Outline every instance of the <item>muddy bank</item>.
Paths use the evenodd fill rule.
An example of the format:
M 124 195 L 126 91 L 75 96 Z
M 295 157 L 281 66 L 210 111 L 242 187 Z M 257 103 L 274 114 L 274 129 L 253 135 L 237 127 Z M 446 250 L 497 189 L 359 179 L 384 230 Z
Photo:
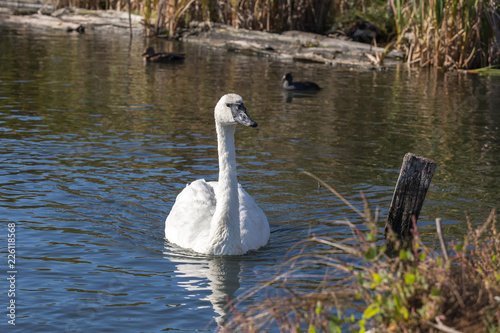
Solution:
M 50 14 L 44 14 L 45 10 L 41 8 L 33 14 L 26 14 L 35 10 L 0 8 L 0 24 L 7 25 L 19 25 L 30 28 L 48 29 L 52 29 L 68 31 L 75 31 L 78 27 L 82 26 L 86 32 L 98 31 L 130 34 L 130 27 L 134 36 L 144 36 L 144 27 L 141 23 L 143 17 L 136 15 L 130 15 L 130 22 L 128 12 L 120 12 L 112 10 L 102 11 L 87 10 L 75 8 L 64 8 L 57 10 Z
M 337 66 L 344 66 L 368 69 L 385 69 L 372 61 L 383 52 L 383 48 L 375 48 L 370 45 L 337 38 L 333 38 L 317 34 L 298 31 L 288 31 L 281 33 L 271 33 L 235 28 L 219 24 L 195 23 L 190 23 L 190 28 L 179 33 L 179 39 L 185 42 L 196 43 L 219 48 L 225 48 L 232 51 L 242 52 L 281 59 L 317 62 Z M 403 56 L 402 52 L 394 51 L 388 54 L 383 66 L 393 66 L 399 64 Z
M 375 48 L 370 45 L 311 33 L 296 31 L 289 31 L 281 33 L 271 33 L 235 28 L 219 24 L 191 22 L 189 29 L 179 31 L 177 38 L 182 42 L 199 44 L 210 47 L 227 49 L 229 51 L 242 52 L 259 56 L 272 57 L 277 59 L 314 62 L 337 66 L 344 66 L 365 69 L 375 69 L 379 70 L 399 64 L 403 53 L 396 51 L 390 52 L 381 67 L 376 61 L 377 55 L 383 52 L 383 48 Z M 101 31 L 128 34 L 132 31 L 134 37 L 142 37 L 146 35 L 142 16 L 131 15 L 129 20 L 129 13 L 110 10 L 104 11 L 85 10 L 76 8 L 64 8 L 47 15 L 40 10 L 34 14 L 26 15 L 16 15 L 15 10 L 6 8 L 0 8 L 0 24 L 14 24 L 34 28 L 56 29 L 68 31 L 76 31 L 79 27 L 79 32 L 97 32 Z

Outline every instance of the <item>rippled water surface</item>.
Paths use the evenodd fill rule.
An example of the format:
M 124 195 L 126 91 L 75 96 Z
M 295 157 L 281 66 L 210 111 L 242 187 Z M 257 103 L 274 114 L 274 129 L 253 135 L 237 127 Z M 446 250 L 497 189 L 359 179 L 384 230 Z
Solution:
M 181 43 L 124 37 L 89 32 L 83 35 L 1 28 L 0 33 L 0 191 L 2 228 L 0 239 L 3 253 L 7 253 L 7 222 L 16 224 L 16 329 L 37 332 L 104 332 L 213 331 L 228 311 L 226 302 L 273 278 L 289 249 L 312 233 L 342 239 L 349 233 L 344 226 L 331 222 L 345 218 L 360 224 L 360 217 L 299 170 L 308 170 L 326 181 L 361 209 L 360 190 L 385 217 L 404 153 L 411 152 L 433 159 L 439 164 L 419 220 L 424 239 L 431 244 L 435 241 L 433 220 L 442 217 L 448 240 L 465 233 L 464 210 L 479 224 L 499 202 L 500 158 L 500 78 L 398 68 L 383 72 L 352 70 L 307 63 L 286 62 Z M 239 180 L 268 216 L 272 236 L 267 247 L 240 257 L 218 258 L 197 255 L 166 243 L 164 236 L 164 221 L 180 189 L 197 178 L 216 180 L 218 171 L 213 109 L 220 96 L 231 91 L 243 95 L 248 112 L 259 124 L 259 128 L 237 128 L 236 139 Z M 143 65 L 140 54 L 148 44 L 165 51 L 185 52 L 187 59 L 182 65 Z M 288 70 L 299 80 L 314 80 L 325 89 L 314 95 L 286 95 L 280 88 L 281 78 Z M 1 293 L 3 310 L 8 304 L 6 282 Z M 257 293 L 246 302 L 257 302 L 265 295 Z M 7 316 L 3 316 L 1 327 L 7 327 Z M 6 254 L 0 266 L 8 267 Z

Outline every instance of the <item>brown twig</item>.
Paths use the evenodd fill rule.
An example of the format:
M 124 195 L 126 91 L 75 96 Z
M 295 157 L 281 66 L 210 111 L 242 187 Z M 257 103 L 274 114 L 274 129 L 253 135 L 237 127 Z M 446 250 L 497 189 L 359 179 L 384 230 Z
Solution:
M 438 236 L 443 253 L 444 258 L 446 263 L 448 263 L 449 262 L 449 258 L 447 249 L 446 245 L 442 231 L 441 224 L 441 220 L 440 218 L 436 218 L 436 227 Z

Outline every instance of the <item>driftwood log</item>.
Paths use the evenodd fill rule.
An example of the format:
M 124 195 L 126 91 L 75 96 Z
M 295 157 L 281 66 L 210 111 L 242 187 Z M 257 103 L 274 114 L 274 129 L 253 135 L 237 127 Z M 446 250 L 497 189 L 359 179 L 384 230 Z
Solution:
M 388 214 L 385 233 L 387 244 L 389 249 L 394 249 L 394 243 L 388 235 L 391 230 L 398 240 L 405 246 L 410 245 L 412 238 L 413 218 L 417 222 L 431 180 L 436 168 L 436 163 L 431 160 L 408 152 L 404 157 L 399 177 L 394 192 L 390 208 Z

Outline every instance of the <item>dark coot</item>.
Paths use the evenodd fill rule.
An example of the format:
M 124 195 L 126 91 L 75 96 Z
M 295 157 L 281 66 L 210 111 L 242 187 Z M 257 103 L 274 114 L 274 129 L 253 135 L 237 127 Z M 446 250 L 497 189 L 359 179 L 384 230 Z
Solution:
M 177 62 L 182 61 L 185 59 L 185 55 L 181 54 L 169 53 L 156 53 L 153 47 L 148 47 L 143 55 L 142 55 L 145 62 Z
M 291 74 L 292 73 L 287 73 L 283 78 L 283 89 L 291 91 L 317 91 L 322 89 L 322 88 L 318 86 L 319 85 L 313 82 L 293 82 L 293 78 Z

